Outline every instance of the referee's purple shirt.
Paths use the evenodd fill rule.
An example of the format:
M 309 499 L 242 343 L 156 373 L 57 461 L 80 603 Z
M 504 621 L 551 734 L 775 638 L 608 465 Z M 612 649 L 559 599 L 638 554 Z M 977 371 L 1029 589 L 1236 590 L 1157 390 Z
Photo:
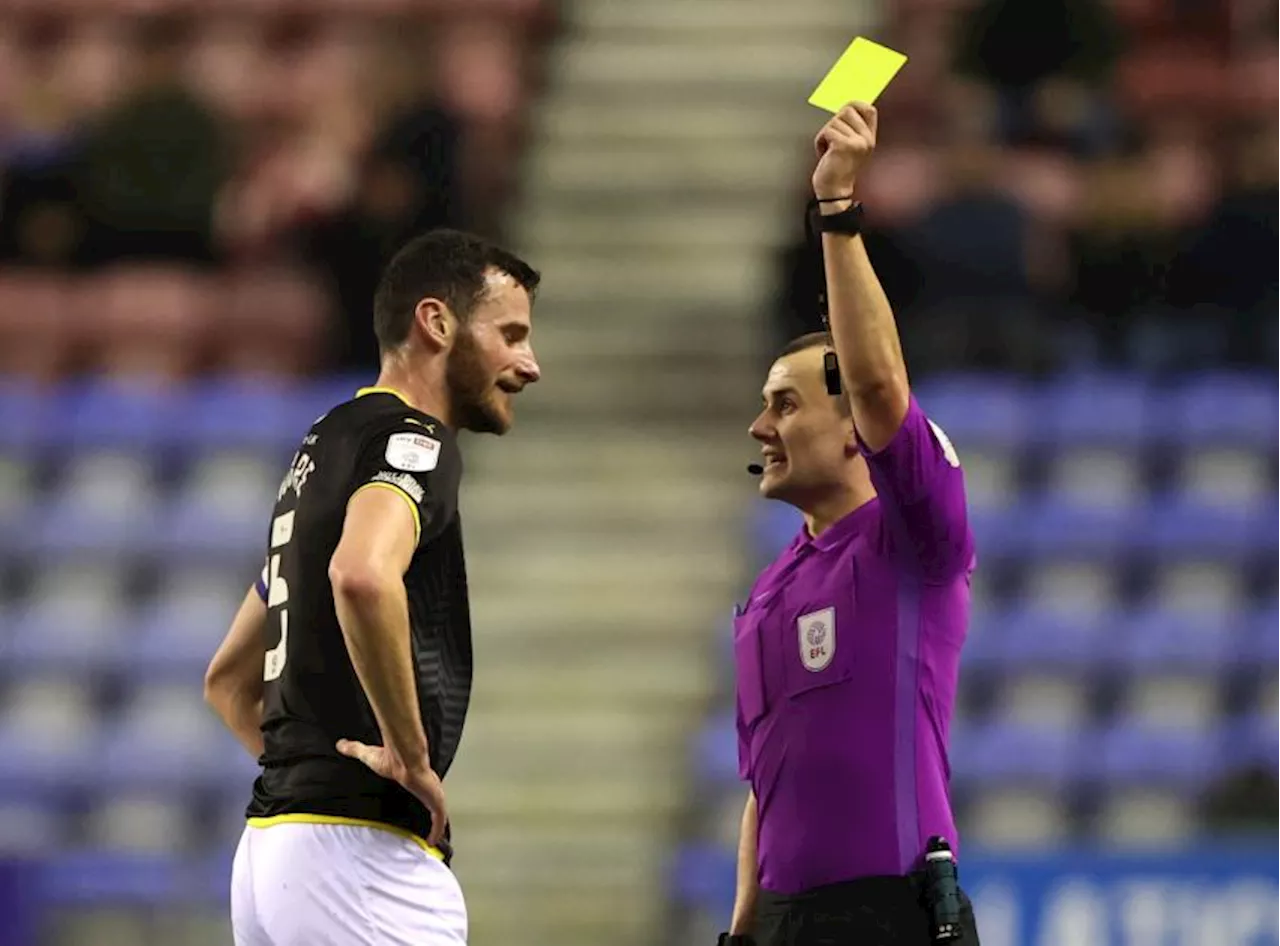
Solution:
M 932 426 L 912 397 L 904 422 L 890 444 L 877 454 L 864 451 L 878 496 L 814 539 L 804 530 L 760 576 L 735 620 L 739 770 L 758 798 L 758 878 L 763 889 L 786 894 L 865 876 L 905 874 L 920 866 L 928 836 L 942 834 L 958 847 L 948 793 L 947 742 L 956 691 L 959 656 L 968 621 L 974 545 L 966 514 L 963 476 L 950 443 Z

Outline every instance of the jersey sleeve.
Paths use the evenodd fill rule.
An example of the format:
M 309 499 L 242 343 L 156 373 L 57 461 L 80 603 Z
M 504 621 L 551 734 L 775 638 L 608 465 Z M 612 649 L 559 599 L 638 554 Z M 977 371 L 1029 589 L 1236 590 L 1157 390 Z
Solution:
M 383 489 L 393 492 L 404 500 L 412 514 L 415 528 L 415 544 L 420 544 L 424 534 L 434 534 L 433 524 L 447 520 L 456 511 L 458 479 L 456 451 L 449 432 L 438 423 L 428 424 L 409 418 L 382 431 L 368 440 L 356 461 L 351 496 L 369 489 Z
M 971 567 L 975 547 L 968 521 L 963 474 L 957 454 L 943 431 L 928 419 L 912 395 L 904 421 L 891 442 L 877 453 L 862 447 L 889 531 L 889 541 L 896 553 L 907 556 L 926 578 L 944 581 Z

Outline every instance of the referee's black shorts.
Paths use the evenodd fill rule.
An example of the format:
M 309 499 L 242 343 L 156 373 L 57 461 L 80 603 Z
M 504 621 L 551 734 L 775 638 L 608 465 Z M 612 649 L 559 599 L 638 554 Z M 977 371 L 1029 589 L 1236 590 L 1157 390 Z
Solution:
M 869 877 L 821 887 L 793 895 L 784 895 L 763 890 L 758 894 L 754 938 L 756 946 L 935 946 L 930 934 L 928 913 L 923 896 L 923 874 L 904 877 Z M 963 938 L 951 941 L 950 946 L 979 946 L 977 927 L 971 902 L 961 893 Z

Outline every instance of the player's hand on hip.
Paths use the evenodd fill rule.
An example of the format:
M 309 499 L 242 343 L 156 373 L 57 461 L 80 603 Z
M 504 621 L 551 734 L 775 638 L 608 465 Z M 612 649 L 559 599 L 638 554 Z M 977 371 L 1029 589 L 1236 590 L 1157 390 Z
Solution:
M 431 833 L 426 839 L 431 846 L 438 845 L 443 838 L 448 817 L 442 780 L 427 764 L 412 768 L 406 766 L 396 753 L 383 746 L 374 746 L 346 739 L 338 741 L 336 748 L 340 754 L 360 761 L 377 775 L 398 783 L 421 801 L 431 814 Z
M 815 196 L 823 200 L 849 197 L 853 192 L 857 176 L 876 147 L 877 113 L 874 107 L 865 103 L 856 102 L 847 105 L 824 125 L 815 138 L 814 143 L 818 161 L 812 179 Z

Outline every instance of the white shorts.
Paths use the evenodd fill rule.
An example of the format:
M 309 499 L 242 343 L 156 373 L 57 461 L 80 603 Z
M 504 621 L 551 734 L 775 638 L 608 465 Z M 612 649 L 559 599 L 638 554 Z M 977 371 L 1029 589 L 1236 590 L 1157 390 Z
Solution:
M 450 869 L 415 840 L 387 829 L 354 824 L 284 822 L 265 827 L 246 826 L 235 855 L 230 891 L 235 946 L 464 946 L 467 940 L 467 915 L 461 887 Z

